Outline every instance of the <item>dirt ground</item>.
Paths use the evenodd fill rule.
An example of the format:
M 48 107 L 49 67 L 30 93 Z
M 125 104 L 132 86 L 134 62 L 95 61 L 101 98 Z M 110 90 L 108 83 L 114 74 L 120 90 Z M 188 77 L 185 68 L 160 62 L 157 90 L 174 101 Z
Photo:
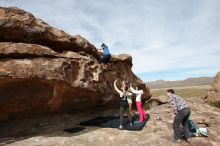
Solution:
M 137 145 L 150 146 L 159 146 L 172 145 L 172 137 L 173 133 L 172 128 L 173 114 L 169 103 L 154 107 L 146 111 L 151 114 L 151 119 L 147 122 L 146 127 L 141 131 L 132 131 L 120 130 L 111 128 L 89 127 L 83 127 L 82 130 L 76 133 L 69 133 L 64 131 L 64 129 L 77 127 L 80 121 L 82 121 L 93 118 L 100 115 L 104 116 L 106 115 L 110 115 L 114 113 L 118 113 L 118 109 L 113 109 L 104 112 L 100 109 L 95 110 L 85 113 L 81 113 L 73 115 L 69 114 L 65 114 L 53 116 L 19 120 L 5 123 L 1 123 L 0 128 L 0 138 L 1 145 L 20 146 L 111 146 L 120 145 L 133 146 Z M 187 98 L 187 102 L 188 102 L 191 108 L 192 112 L 191 116 L 193 120 L 204 124 L 199 124 L 199 127 L 207 127 L 209 134 L 209 138 L 201 137 L 197 137 L 192 139 L 192 143 L 190 144 L 183 142 L 180 146 L 190 145 L 193 146 L 220 146 L 220 109 L 203 103 L 202 100 L 196 100 L 192 97 L 193 98 Z M 163 119 L 159 120 L 156 119 L 158 115 Z

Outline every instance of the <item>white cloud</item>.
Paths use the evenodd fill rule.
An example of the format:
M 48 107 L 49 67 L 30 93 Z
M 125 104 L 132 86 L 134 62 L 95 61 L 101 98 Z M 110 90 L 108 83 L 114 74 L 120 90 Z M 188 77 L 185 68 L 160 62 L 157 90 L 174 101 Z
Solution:
M 164 1 L 160 0 L 140 0 L 136 1 L 130 0 L 70 0 L 55 0 L 51 1 L 47 0 L 24 0 L 20 1 L 14 0 L 4 0 L 0 2 L 0 6 L 16 6 L 32 13 L 36 16 L 44 20 L 54 27 L 57 27 L 71 34 L 80 34 L 99 47 L 102 42 L 106 42 L 113 53 L 127 53 L 132 55 L 135 73 L 141 73 L 141 74 L 158 71 L 178 69 L 185 69 L 202 68 L 200 72 L 205 72 L 208 68 L 211 74 L 220 69 L 219 61 L 220 49 L 220 15 L 219 11 L 220 7 L 220 1 L 216 0 L 209 1 L 205 0 L 196 0 L 184 1 L 168 0 Z

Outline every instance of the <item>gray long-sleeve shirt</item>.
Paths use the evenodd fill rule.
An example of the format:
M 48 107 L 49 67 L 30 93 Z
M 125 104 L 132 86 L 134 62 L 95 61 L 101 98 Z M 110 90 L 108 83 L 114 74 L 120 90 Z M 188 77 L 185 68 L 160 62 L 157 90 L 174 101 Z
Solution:
M 177 95 L 173 94 L 171 98 L 170 99 L 171 104 L 175 113 L 183 109 L 188 107 L 188 104 L 182 99 L 183 98 Z

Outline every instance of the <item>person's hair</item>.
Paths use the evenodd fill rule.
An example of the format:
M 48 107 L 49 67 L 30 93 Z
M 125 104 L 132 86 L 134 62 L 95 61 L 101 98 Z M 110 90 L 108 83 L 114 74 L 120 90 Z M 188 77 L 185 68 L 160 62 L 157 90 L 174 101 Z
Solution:
M 107 44 L 106 46 L 103 42 L 101 46 L 103 49 L 103 47 L 107 47 Z
M 137 89 L 140 90 L 142 90 L 142 85 L 140 83 L 138 86 L 137 84 Z
M 129 87 L 129 85 L 130 85 L 128 81 L 124 81 L 125 85 Z
M 129 87 L 128 89 L 128 83 L 127 85 L 126 81 L 122 80 L 121 79 L 120 84 L 121 89 L 124 81 L 125 87 L 125 91 L 128 91 Z
M 170 93 L 175 94 L 175 91 L 172 89 L 168 89 L 167 92 Z

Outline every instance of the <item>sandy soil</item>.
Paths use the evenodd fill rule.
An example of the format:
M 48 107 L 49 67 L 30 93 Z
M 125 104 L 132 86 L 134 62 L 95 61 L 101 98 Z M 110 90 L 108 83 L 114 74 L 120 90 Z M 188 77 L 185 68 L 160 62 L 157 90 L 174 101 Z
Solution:
M 77 133 L 69 133 L 64 131 L 63 129 L 76 127 L 79 123 L 81 121 L 95 117 L 101 115 L 109 115 L 113 113 L 117 113 L 119 110 L 111 110 L 103 112 L 101 109 L 93 110 L 89 112 L 85 113 L 80 113 L 76 115 L 65 114 L 57 116 L 53 116 L 21 120 L 13 121 L 5 123 L 1 123 L 0 128 L 1 140 L 0 138 L 1 145 L 22 146 L 92 146 L 111 146 L 120 145 L 133 146 L 137 145 L 150 146 L 165 146 L 172 145 L 172 118 L 173 114 L 169 104 L 165 104 L 158 106 L 146 111 L 151 114 L 151 120 L 147 122 L 147 126 L 141 131 L 133 131 L 119 130 L 110 128 L 88 127 Z M 209 134 L 209 138 L 201 137 L 193 138 L 191 144 L 186 143 L 178 144 L 181 146 L 189 145 L 194 146 L 220 146 L 220 109 L 202 103 L 202 101 L 193 99 L 192 97 L 187 99 L 191 107 L 192 111 L 192 118 L 198 122 L 203 123 L 208 123 L 209 127 L 204 124 L 199 124 L 200 127 L 207 127 Z M 157 120 L 156 118 L 159 114 L 162 120 Z

